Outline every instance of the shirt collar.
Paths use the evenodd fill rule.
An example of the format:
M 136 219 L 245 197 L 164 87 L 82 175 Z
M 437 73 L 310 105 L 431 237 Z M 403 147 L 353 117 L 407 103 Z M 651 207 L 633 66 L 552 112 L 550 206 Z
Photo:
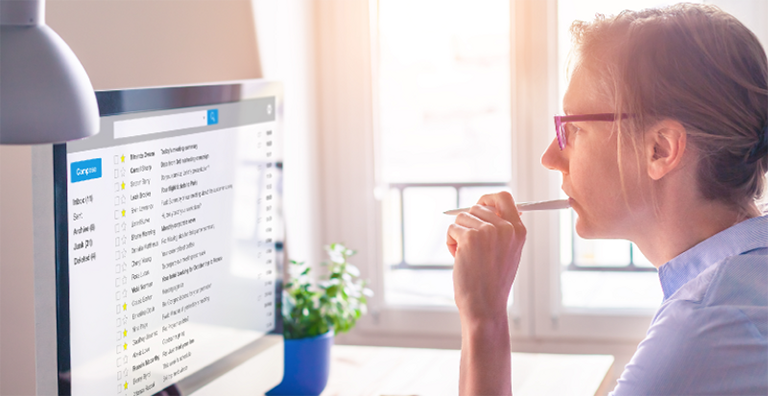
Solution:
M 756 249 L 768 246 L 768 214 L 743 221 L 703 241 L 674 258 L 659 268 L 659 276 L 665 301 L 685 284 L 696 277 L 707 268 L 729 257 L 741 254 Z

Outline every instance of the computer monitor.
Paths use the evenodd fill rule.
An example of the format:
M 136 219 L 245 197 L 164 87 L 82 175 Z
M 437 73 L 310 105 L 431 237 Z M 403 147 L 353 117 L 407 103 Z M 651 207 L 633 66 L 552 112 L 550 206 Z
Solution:
M 56 254 L 58 368 L 60 394 L 136 396 L 157 394 L 193 394 L 240 364 L 259 358 L 259 353 L 280 348 L 263 363 L 279 368 L 250 373 L 254 381 L 261 381 L 266 390 L 280 382 L 282 375 L 282 324 L 277 302 L 281 295 L 283 231 L 282 197 L 282 91 L 280 83 L 253 80 L 225 84 L 96 92 L 102 121 L 100 134 L 90 138 L 53 146 L 53 165 Z

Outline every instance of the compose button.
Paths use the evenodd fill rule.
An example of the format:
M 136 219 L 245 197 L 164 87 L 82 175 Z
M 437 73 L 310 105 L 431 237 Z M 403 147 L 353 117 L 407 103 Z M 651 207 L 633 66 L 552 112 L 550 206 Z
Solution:
M 100 178 L 102 175 L 102 162 L 101 157 L 87 160 L 75 162 L 71 163 L 71 176 L 70 178 L 72 183 L 93 179 Z

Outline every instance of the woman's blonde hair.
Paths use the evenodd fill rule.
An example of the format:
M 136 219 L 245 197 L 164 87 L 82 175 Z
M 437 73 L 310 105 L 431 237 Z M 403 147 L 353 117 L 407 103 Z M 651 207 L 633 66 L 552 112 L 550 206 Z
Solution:
M 599 78 L 615 102 L 615 112 L 632 114 L 619 128 L 619 143 L 628 138 L 639 157 L 643 131 L 662 119 L 674 119 L 686 128 L 688 140 L 700 157 L 697 170 L 697 180 L 701 195 L 707 199 L 720 201 L 738 208 L 744 208 L 762 195 L 766 186 L 765 174 L 768 170 L 768 62 L 765 51 L 754 34 L 735 18 L 714 6 L 684 3 L 665 8 L 623 12 L 611 18 L 599 15 L 591 22 L 576 21 L 571 27 L 576 67 L 588 69 Z

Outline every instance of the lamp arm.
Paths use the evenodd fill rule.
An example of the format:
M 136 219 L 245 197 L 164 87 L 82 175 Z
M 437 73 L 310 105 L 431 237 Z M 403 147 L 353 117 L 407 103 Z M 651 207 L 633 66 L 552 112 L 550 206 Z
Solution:
M 13 26 L 32 26 L 45 24 L 45 0 L 0 0 L 0 25 Z

